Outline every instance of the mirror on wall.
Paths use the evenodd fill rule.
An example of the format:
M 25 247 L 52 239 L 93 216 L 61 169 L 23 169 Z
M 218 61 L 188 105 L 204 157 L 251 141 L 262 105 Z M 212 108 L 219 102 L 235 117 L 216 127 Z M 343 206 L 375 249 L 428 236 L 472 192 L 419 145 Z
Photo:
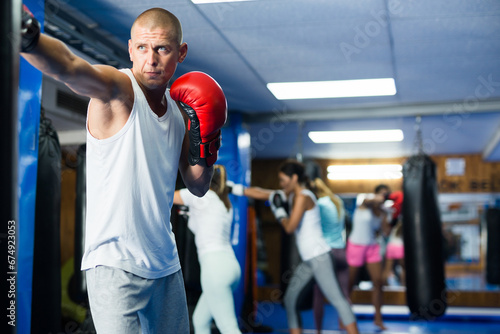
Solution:
M 447 286 L 452 289 L 470 291 L 500 291 L 500 285 L 493 284 L 486 279 L 487 255 L 487 234 L 486 213 L 488 209 L 499 205 L 500 198 L 497 194 L 476 193 L 478 194 L 439 194 L 439 201 L 445 247 L 446 262 L 445 263 Z
M 452 293 L 453 306 L 496 306 L 500 292 L 500 285 L 488 283 L 486 279 L 486 269 L 487 265 L 486 252 L 487 233 L 486 224 L 486 209 L 494 207 L 500 208 L 500 175 L 497 171 L 500 165 L 483 162 L 480 155 L 465 156 L 468 168 L 463 171 L 463 163 L 450 164 L 445 168 L 449 158 L 438 156 L 432 158 L 437 161 L 438 183 L 438 203 L 441 217 L 445 260 L 445 276 L 448 293 Z M 258 248 L 258 291 L 261 299 L 267 299 L 278 287 L 281 279 L 280 264 L 282 229 L 275 221 L 269 209 L 265 204 L 255 202 L 259 233 Z M 401 179 L 395 180 L 337 181 L 327 183 L 331 190 L 343 199 L 347 212 L 352 216 L 358 194 L 369 192 L 378 184 L 382 182 L 388 184 L 393 191 L 402 189 Z M 252 161 L 252 184 L 274 189 L 279 187 L 273 173 L 266 172 L 278 169 L 279 161 L 266 161 Z M 402 305 L 406 303 L 405 294 L 406 290 L 405 285 L 401 282 L 402 266 L 396 264 L 393 271 L 394 275 L 388 281 L 384 289 L 396 293 L 384 295 L 384 300 L 389 304 Z M 360 164 L 379 163 L 402 163 L 404 158 L 380 161 L 355 161 Z M 366 274 L 357 289 L 371 290 L 371 284 Z M 325 172 L 332 161 L 317 160 Z M 368 294 L 362 296 L 362 303 L 371 301 Z M 477 186 L 491 183 L 491 186 Z
M 445 264 L 445 276 L 447 289 L 457 295 L 464 296 L 463 292 L 478 293 L 487 292 L 500 293 L 500 285 L 488 283 L 486 279 L 486 208 L 497 206 L 500 201 L 500 194 L 484 193 L 461 193 L 459 194 L 439 194 L 438 199 L 442 223 Z M 265 202 L 259 202 L 255 204 L 258 221 L 258 232 L 259 236 L 257 241 L 258 259 L 258 284 L 260 299 L 267 299 L 279 288 L 280 276 L 280 260 L 282 231 L 280 226 L 274 223 L 272 215 L 268 217 Z M 404 283 L 404 268 L 399 263 L 395 263 L 392 274 L 384 288 L 385 291 L 405 293 L 406 289 Z M 352 216 L 355 206 L 357 194 L 339 194 L 344 201 L 348 217 Z M 362 272 L 357 291 L 370 291 L 372 286 L 368 276 Z M 394 300 L 405 304 L 404 296 Z M 349 217 L 346 222 L 349 233 Z

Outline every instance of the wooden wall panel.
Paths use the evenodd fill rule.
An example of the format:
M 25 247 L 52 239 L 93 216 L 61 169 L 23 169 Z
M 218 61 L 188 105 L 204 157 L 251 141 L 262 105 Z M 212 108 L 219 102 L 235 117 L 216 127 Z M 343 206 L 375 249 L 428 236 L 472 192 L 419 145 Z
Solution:
M 60 223 L 61 253 L 61 264 L 64 264 L 66 261 L 74 256 L 74 241 L 75 225 L 76 183 L 76 171 L 73 169 L 66 168 L 62 170 L 61 189 L 62 194 L 61 199 L 61 219 Z
M 327 180 L 326 177 L 327 173 L 326 170 L 329 165 L 356 165 L 399 164 L 403 164 L 406 160 L 406 158 L 393 158 L 391 159 L 360 159 L 338 160 L 318 160 L 317 163 L 322 167 L 324 179 L 334 193 L 342 194 L 349 193 L 369 193 L 373 192 L 376 186 L 383 183 L 389 186 L 393 190 L 402 190 L 402 179 L 390 180 Z
M 483 193 L 500 192 L 500 162 L 485 162 L 479 154 L 474 155 L 454 156 L 433 156 L 432 158 L 437 165 L 438 183 L 439 191 L 443 193 L 460 193 L 479 192 Z M 463 158 L 465 161 L 465 172 L 463 176 L 451 176 L 446 174 L 446 161 L 450 158 Z
M 75 215 L 76 205 L 76 167 L 77 163 L 76 156 L 76 148 L 68 148 L 64 147 L 62 151 L 62 159 L 61 164 L 62 168 L 61 181 L 61 217 L 60 226 L 61 248 L 61 265 L 74 256 Z

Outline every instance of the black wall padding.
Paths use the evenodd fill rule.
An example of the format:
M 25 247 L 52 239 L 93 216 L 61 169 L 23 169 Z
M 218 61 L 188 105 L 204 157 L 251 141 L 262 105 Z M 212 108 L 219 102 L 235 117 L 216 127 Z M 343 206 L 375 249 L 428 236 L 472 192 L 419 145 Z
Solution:
M 75 221 L 75 234 L 74 257 L 74 283 L 71 287 L 72 292 L 71 295 L 72 299 L 77 303 L 87 303 L 87 293 L 85 272 L 81 270 L 81 263 L 84 251 L 85 241 L 86 215 L 86 145 L 84 144 L 79 147 L 77 152 L 76 185 Z
M 0 112 L 0 154 L 2 163 L 0 165 L 0 252 L 1 256 L 0 289 L 3 295 L 0 302 L 0 308 L 5 314 L 0 325 L 0 333 L 16 333 L 16 327 L 9 325 L 9 321 L 18 320 L 20 309 L 14 310 L 12 315 L 7 309 L 12 308 L 11 301 L 19 305 L 14 296 L 10 295 L 11 285 L 7 279 L 11 278 L 10 272 L 8 255 L 14 256 L 18 261 L 16 253 L 8 254 L 9 247 L 8 238 L 10 231 L 11 241 L 13 237 L 18 247 L 20 238 L 18 234 L 19 224 L 17 207 L 18 203 L 17 198 L 18 181 L 17 174 L 18 148 L 18 140 L 17 125 L 18 121 L 17 110 L 19 79 L 19 52 L 21 37 L 20 31 L 21 27 L 21 0 L 1 0 L 0 5 L 0 79 L 0 100 L 2 104 Z M 9 221 L 16 221 L 16 231 L 8 229 L 12 224 L 8 224 Z
M 50 121 L 42 116 L 40 123 L 37 182 L 35 214 L 35 228 L 34 247 L 32 296 L 31 333 L 38 333 L 42 334 L 59 332 L 61 323 L 61 265 L 60 242 L 60 214 L 61 192 L 61 152 L 57 134 Z
M 444 270 L 443 241 L 441 222 L 437 198 L 436 168 L 434 162 L 424 154 L 410 157 L 403 167 L 403 188 L 404 192 L 403 213 L 403 236 L 405 248 L 405 259 L 407 274 L 407 303 L 413 318 L 433 319 L 444 314 L 447 306 Z
M 486 267 L 486 279 L 487 283 L 492 284 L 500 284 L 500 209 L 496 208 L 489 208 L 486 213 L 487 235 Z
M 194 240 L 194 234 L 188 229 L 188 217 L 187 213 L 188 207 L 182 206 L 174 205 L 172 209 L 171 219 L 172 227 L 175 237 L 184 280 L 187 301 L 189 306 L 195 306 L 202 292 L 200 278 L 200 268 L 197 253 L 197 249 Z

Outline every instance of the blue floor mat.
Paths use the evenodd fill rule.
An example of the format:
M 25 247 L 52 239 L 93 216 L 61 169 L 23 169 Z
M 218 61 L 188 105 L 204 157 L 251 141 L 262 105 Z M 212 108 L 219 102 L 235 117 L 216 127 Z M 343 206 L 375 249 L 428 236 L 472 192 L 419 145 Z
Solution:
M 435 333 L 458 334 L 500 334 L 500 309 L 489 309 L 483 312 L 473 308 L 450 308 L 444 316 L 432 321 L 418 321 L 410 320 L 406 307 L 384 307 L 382 310 L 387 330 L 381 331 L 373 324 L 373 317 L 369 306 L 362 306 L 354 305 L 353 310 L 356 315 L 360 332 L 364 334 L 373 333 L 385 333 L 398 334 L 402 333 L 419 334 Z M 268 302 L 261 302 L 258 306 L 254 323 L 272 328 L 272 333 L 288 333 L 285 309 L 279 304 Z M 331 305 L 325 305 L 322 334 L 345 333 L 339 330 L 337 313 Z M 312 310 L 301 312 L 304 333 L 316 333 Z M 246 325 L 248 333 L 251 329 L 248 319 L 241 319 Z

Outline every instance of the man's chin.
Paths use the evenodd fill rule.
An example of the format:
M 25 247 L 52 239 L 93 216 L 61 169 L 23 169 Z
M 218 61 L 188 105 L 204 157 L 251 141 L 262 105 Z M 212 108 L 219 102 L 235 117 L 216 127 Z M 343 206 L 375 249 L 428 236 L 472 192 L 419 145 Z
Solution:
M 159 80 L 161 79 L 155 80 L 151 80 L 151 79 L 149 80 L 145 80 L 143 83 L 144 86 L 149 89 L 156 89 L 164 87 L 166 87 L 168 83 L 168 81 L 164 80 Z

